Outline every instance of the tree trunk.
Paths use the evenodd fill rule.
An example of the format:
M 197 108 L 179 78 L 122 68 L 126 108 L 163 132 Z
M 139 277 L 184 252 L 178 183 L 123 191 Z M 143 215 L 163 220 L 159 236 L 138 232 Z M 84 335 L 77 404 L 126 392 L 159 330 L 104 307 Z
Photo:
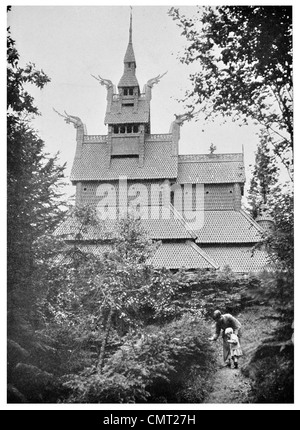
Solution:
M 101 345 L 100 351 L 97 368 L 98 368 L 98 373 L 101 374 L 103 366 L 105 354 L 106 347 L 112 322 L 113 310 L 114 309 L 110 308 L 108 316 L 105 330 L 103 339 Z

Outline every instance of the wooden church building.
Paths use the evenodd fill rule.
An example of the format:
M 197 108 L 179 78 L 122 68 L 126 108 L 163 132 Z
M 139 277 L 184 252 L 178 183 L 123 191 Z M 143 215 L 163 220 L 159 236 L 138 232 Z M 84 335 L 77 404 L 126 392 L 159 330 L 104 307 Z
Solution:
M 70 179 L 76 188 L 76 206 L 93 205 L 102 215 L 106 213 L 108 220 L 121 212 L 121 208 L 133 208 L 140 217 L 144 228 L 153 240 L 160 241 L 160 245 L 149 262 L 155 266 L 171 269 L 221 269 L 228 265 L 234 272 L 243 273 L 261 271 L 266 264 L 266 254 L 261 250 L 252 251 L 254 246 L 261 240 L 262 226 L 248 215 L 241 207 L 245 176 L 243 153 L 180 155 L 178 148 L 181 127 L 188 115 L 176 115 L 168 133 L 152 135 L 150 109 L 153 86 L 159 82 L 161 75 L 149 80 L 141 91 L 136 75 L 136 62 L 132 40 L 132 16 L 130 18 L 129 41 L 124 59 L 124 71 L 116 89 L 109 79 L 95 78 L 107 89 L 107 106 L 104 122 L 107 126 L 107 135 L 88 135 L 84 124 L 79 118 L 65 114 L 66 123 L 73 123 L 76 129 L 77 146 Z M 100 255 L 109 246 L 98 231 L 92 229 L 78 237 L 78 224 L 71 211 L 55 233 L 70 242 L 79 241 L 81 246 Z

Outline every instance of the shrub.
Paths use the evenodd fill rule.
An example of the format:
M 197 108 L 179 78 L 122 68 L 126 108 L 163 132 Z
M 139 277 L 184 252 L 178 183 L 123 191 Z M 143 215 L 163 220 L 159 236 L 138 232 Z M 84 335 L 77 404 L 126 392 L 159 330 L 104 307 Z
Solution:
M 247 294 L 260 304 L 262 317 L 266 320 L 273 321 L 274 328 L 267 338 L 260 340 L 251 353 L 247 363 L 243 371 L 252 377 L 253 381 L 252 386 L 252 401 L 255 403 L 292 403 L 294 398 L 294 359 L 293 330 L 294 308 L 294 295 L 293 272 L 285 270 L 278 270 L 270 273 L 262 273 L 260 276 L 260 283 L 255 286 L 255 288 L 248 289 Z
M 171 357 L 173 361 L 174 371 L 170 372 L 168 376 L 168 383 L 160 384 L 156 383 L 151 387 L 152 401 L 154 402 L 164 400 L 168 402 L 181 403 L 201 403 L 209 389 L 212 371 L 215 370 L 215 355 L 211 343 L 207 341 L 211 333 L 204 319 L 196 315 L 186 313 L 183 317 L 164 326 L 163 331 L 169 342 L 174 343 L 171 353 Z
M 258 371 L 257 369 L 254 383 L 252 387 L 252 399 L 253 403 L 294 403 L 294 372 L 293 357 L 289 354 L 277 354 L 275 355 L 266 357 L 256 363 Z
M 168 402 L 182 402 L 191 397 L 198 402 L 202 400 L 208 384 L 208 378 L 213 367 L 213 354 L 211 346 L 207 341 L 209 334 L 204 321 L 190 316 L 185 316 L 184 318 L 159 328 L 155 326 L 147 327 L 144 331 L 137 334 L 132 333 L 124 336 L 122 346 L 107 358 L 101 373 L 94 366 L 76 375 L 69 375 L 63 378 L 65 388 L 69 389 L 71 393 L 66 401 L 74 403 L 125 403 Z M 191 396 L 189 392 L 189 385 L 197 372 L 198 383 L 196 392 Z

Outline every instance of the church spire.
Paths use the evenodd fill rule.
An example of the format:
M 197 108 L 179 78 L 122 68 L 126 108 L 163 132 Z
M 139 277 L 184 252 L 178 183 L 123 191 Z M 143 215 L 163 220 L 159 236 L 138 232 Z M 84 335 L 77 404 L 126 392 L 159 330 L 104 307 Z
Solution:
M 129 36 L 129 40 L 127 48 L 124 59 L 124 71 L 120 81 L 118 85 L 119 89 L 121 87 L 137 87 L 139 92 L 139 85 L 137 79 L 135 75 L 136 65 L 135 57 L 133 48 L 132 37 L 132 9 L 131 7 L 130 15 Z
M 131 8 L 130 15 L 130 21 L 129 36 L 129 43 L 132 43 L 132 7 L 129 8 Z
M 124 63 L 135 63 L 135 68 L 136 66 L 135 57 L 133 49 L 132 38 L 132 9 L 131 7 L 130 17 L 129 36 L 129 41 L 127 49 L 125 55 L 124 59 Z

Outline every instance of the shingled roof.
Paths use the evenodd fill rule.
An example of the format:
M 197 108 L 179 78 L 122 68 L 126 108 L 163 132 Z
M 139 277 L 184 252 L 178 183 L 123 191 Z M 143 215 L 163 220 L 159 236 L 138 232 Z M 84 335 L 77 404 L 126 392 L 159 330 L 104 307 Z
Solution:
M 137 108 L 135 111 L 133 106 L 121 106 L 121 111 L 119 108 L 119 101 L 117 100 L 113 101 L 110 108 L 110 112 L 106 112 L 104 123 L 107 124 L 135 123 L 149 123 L 150 107 L 149 101 L 143 99 L 139 99 L 138 102 Z
M 177 157 L 172 156 L 173 150 L 173 144 L 172 140 L 159 140 L 153 141 L 145 142 L 145 154 L 143 167 L 140 167 L 138 158 L 112 158 L 110 167 L 108 167 L 106 162 L 107 158 L 107 145 L 105 142 L 101 143 L 84 143 L 82 149 L 81 157 L 74 159 L 70 177 L 71 181 L 81 181 L 110 180 L 118 180 L 120 176 L 127 176 L 128 179 L 150 179 L 173 178 L 177 178 Z
M 229 211 L 221 210 L 219 211 L 204 211 L 204 224 L 202 228 L 196 231 L 198 237 L 196 242 L 201 244 L 210 243 L 256 243 L 261 241 L 262 228 L 242 210 L 238 211 Z
M 132 70 L 125 70 L 119 82 L 118 87 L 139 87 L 139 84 L 136 77 L 135 72 L 134 74 Z
M 161 243 L 152 256 L 148 259 L 146 263 L 156 268 L 177 269 L 180 267 L 190 269 L 217 269 L 218 265 L 207 255 L 207 253 L 191 242 L 187 241 L 182 243 Z M 100 258 L 105 253 L 109 252 L 113 249 L 111 244 L 77 244 L 78 249 L 85 253 L 90 253 Z
M 128 44 L 126 52 L 124 58 L 124 63 L 136 62 L 134 53 L 132 41 L 130 40 Z
M 227 266 L 229 266 L 233 272 L 238 272 L 242 273 L 249 272 L 258 272 L 263 270 L 271 266 L 268 257 L 267 253 L 263 250 L 257 249 L 253 250 L 248 246 L 222 246 L 206 246 L 203 248 L 208 254 L 220 267 L 222 269 Z
M 99 223 L 99 225 L 89 225 L 82 228 L 80 220 L 75 215 L 73 210 L 70 210 L 65 219 L 55 231 L 55 236 L 60 236 L 65 240 L 72 241 L 76 240 L 81 241 L 104 241 L 113 239 L 115 235 L 115 220 L 107 220 Z M 158 240 L 171 240 L 196 239 L 196 234 L 191 230 L 189 226 L 177 211 L 170 205 L 169 217 L 166 219 L 161 218 L 155 219 L 141 219 L 141 225 L 151 239 Z
M 147 261 L 155 267 L 171 269 L 185 268 L 190 269 L 217 269 L 218 266 L 209 255 L 192 242 L 188 241 L 184 243 L 162 243 L 156 251 L 153 256 Z
M 232 183 L 236 182 L 243 183 L 245 182 L 245 173 L 243 159 L 243 154 L 204 154 L 202 155 L 178 155 L 178 183 L 203 183 L 207 184 L 212 183 Z

